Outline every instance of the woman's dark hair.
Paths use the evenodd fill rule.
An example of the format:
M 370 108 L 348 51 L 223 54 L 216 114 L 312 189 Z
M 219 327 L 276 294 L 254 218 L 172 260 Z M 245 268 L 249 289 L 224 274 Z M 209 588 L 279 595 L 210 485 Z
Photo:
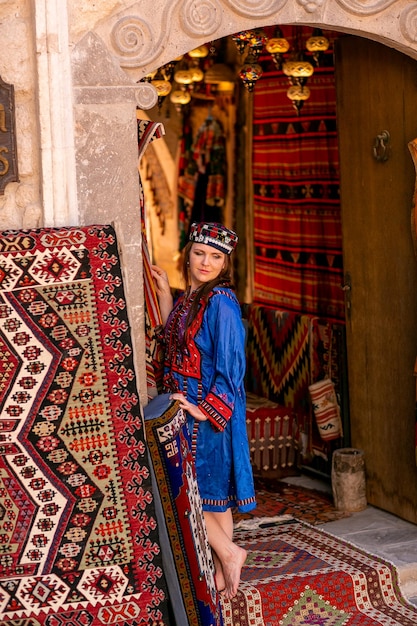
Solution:
M 234 289 L 232 277 L 233 271 L 233 266 L 230 255 L 224 254 L 225 258 L 225 262 L 224 267 L 218 276 L 213 280 L 203 284 L 196 290 L 194 299 L 187 318 L 185 328 L 184 338 L 186 339 L 187 331 L 197 314 L 201 301 L 207 301 L 210 293 L 217 286 L 222 286 Z M 186 296 L 190 290 L 189 261 L 190 252 L 194 242 L 188 242 L 183 250 L 182 271 L 182 275 L 185 286 L 185 290 Z

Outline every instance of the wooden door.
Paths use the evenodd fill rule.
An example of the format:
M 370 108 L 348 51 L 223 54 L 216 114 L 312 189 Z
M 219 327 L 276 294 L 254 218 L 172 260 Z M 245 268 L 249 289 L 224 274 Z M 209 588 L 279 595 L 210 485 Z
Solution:
M 341 197 L 345 272 L 351 276 L 350 307 L 347 311 L 347 343 L 352 447 L 364 449 L 366 466 L 368 502 L 410 521 L 417 522 L 417 474 L 414 439 L 415 419 L 415 382 L 413 371 L 417 350 L 417 264 L 413 246 L 410 223 L 415 173 L 407 142 L 417 137 L 417 61 L 375 42 L 351 36 L 342 36 L 336 45 L 337 112 L 341 168 Z M 375 160 L 374 149 L 378 158 L 383 158 L 384 130 L 389 132 L 388 160 Z

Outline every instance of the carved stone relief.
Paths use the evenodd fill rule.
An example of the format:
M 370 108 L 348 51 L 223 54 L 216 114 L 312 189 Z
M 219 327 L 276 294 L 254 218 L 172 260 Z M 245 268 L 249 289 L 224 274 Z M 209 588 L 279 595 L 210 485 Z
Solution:
M 121 12 L 115 13 L 103 24 L 98 27 L 97 31 L 121 66 L 137 81 L 147 73 L 199 45 L 245 29 L 276 24 L 297 23 L 357 34 L 382 42 L 417 59 L 417 13 L 416 2 L 409 0 L 307 0 L 212 0 L 167 0 L 156 5 L 154 0 L 143 0 L 132 4 Z

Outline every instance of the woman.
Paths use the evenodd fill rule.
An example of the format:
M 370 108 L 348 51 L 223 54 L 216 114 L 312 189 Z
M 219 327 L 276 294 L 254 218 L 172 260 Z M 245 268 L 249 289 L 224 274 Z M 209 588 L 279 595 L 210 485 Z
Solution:
M 165 325 L 165 366 L 164 387 L 186 412 L 191 436 L 197 476 L 209 541 L 212 548 L 218 589 L 227 598 L 233 598 L 237 592 L 242 567 L 246 559 L 246 551 L 233 542 L 233 527 L 232 506 L 243 512 L 251 511 L 256 505 L 246 426 L 246 411 L 244 385 L 245 363 L 245 336 L 239 304 L 231 286 L 231 255 L 237 244 L 237 234 L 219 224 L 211 223 L 192 223 L 189 240 L 184 250 L 183 275 L 186 287 L 184 293 L 173 308 L 173 301 L 166 273 L 160 267 L 152 266 L 163 321 Z

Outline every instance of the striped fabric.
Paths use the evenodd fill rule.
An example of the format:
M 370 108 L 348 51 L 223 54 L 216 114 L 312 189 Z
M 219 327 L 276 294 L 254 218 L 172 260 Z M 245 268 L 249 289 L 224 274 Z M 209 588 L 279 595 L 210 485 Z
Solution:
M 342 246 L 339 189 L 339 168 L 335 102 L 334 70 L 331 50 L 308 82 L 311 94 L 298 116 L 286 94 L 289 85 L 288 78 L 274 67 L 266 70 L 256 86 L 254 93 L 253 156 L 255 269 L 254 284 L 254 302 L 335 320 L 344 320 L 344 302 L 342 285 Z M 303 28 L 304 41 L 311 33 L 311 29 Z M 291 41 L 291 26 L 284 32 Z

